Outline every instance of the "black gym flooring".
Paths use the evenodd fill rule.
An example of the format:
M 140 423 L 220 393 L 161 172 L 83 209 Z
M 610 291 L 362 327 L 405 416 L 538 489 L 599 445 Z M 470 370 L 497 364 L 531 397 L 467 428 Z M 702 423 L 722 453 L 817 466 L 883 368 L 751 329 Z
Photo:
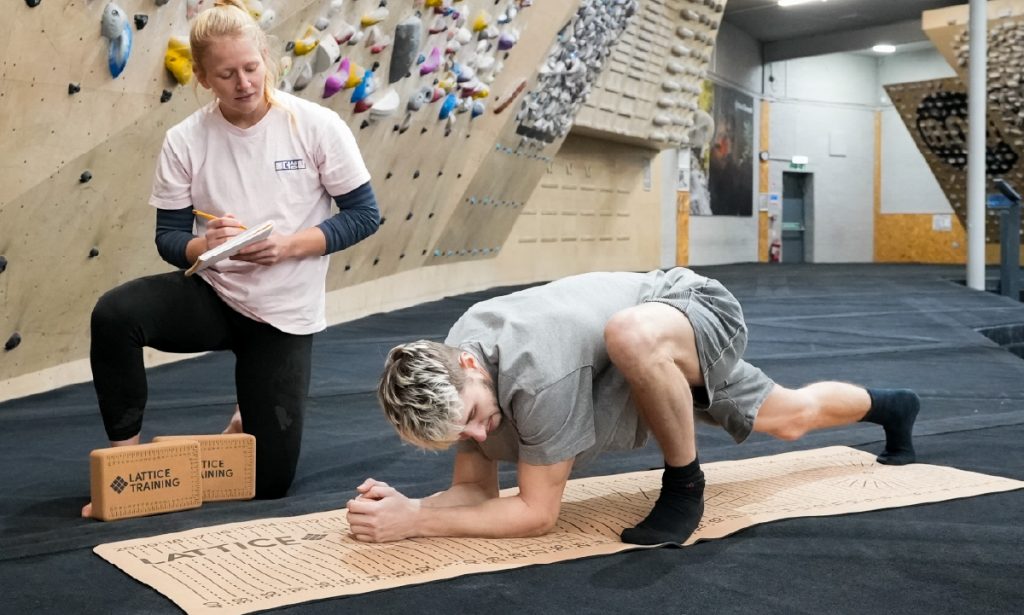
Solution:
M 726 538 L 685 548 L 659 548 L 460 578 L 279 609 L 291 613 L 816 613 L 1014 613 L 1024 604 L 1024 490 L 954 501 L 833 517 L 792 519 L 755 527 Z M 394 344 L 418 338 L 443 339 L 449 326 L 473 302 L 515 289 L 505 288 L 453 297 L 332 327 L 316 337 L 312 386 L 298 475 L 289 496 L 283 500 L 209 503 L 197 510 L 105 523 L 77 517 L 88 496 L 88 453 L 106 443 L 90 382 L 0 404 L 0 610 L 6 613 L 176 613 L 176 605 L 91 553 L 96 544 L 255 518 L 294 515 L 341 508 L 365 476 L 383 479 L 414 497 L 444 489 L 449 478 L 450 455 L 422 453 L 400 443 L 377 409 L 373 391 L 384 354 Z M 747 358 L 786 387 L 833 378 L 875 387 L 912 387 L 924 401 L 914 434 L 919 461 L 1024 480 L 1024 359 L 1024 304 L 958 284 L 963 267 L 858 265 L 731 265 L 696 269 L 722 281 L 742 302 L 751 334 Z M 233 409 L 232 355 L 222 352 L 150 370 L 150 401 L 143 434 L 220 432 Z M 757 435 L 737 446 L 721 430 L 700 426 L 697 439 L 702 462 L 735 459 L 834 445 L 880 451 L 882 430 L 874 425 L 859 424 L 784 443 Z M 576 476 L 609 474 L 660 467 L 661 459 L 653 445 L 642 451 L 611 455 L 577 472 Z M 506 467 L 502 486 L 512 485 L 515 475 Z

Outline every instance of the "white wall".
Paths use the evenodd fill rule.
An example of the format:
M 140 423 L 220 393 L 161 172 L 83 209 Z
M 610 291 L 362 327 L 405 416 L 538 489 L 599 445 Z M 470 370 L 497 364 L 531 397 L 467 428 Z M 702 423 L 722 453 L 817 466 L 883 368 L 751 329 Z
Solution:
M 707 265 L 752 262 L 757 262 L 758 232 L 758 220 L 756 216 L 747 217 L 725 216 L 691 216 L 689 227 L 689 264 L 694 265 Z
M 879 100 L 882 106 L 882 178 L 881 209 L 882 213 L 947 214 L 952 213 L 952 208 L 899 115 L 890 102 L 882 85 L 952 77 L 956 74 L 939 52 L 932 48 L 914 52 L 897 54 L 883 58 L 878 62 Z
M 761 92 L 761 59 L 760 44 L 744 32 L 728 23 L 722 23 L 716 41 L 714 55 L 710 64 L 709 74 L 712 79 L 732 86 L 756 96 Z
M 795 155 L 806 156 L 810 159 L 805 171 L 813 175 L 813 225 L 809 227 L 813 243 L 808 250 L 808 259 L 814 262 L 870 262 L 873 258 L 873 200 L 874 116 L 877 105 L 877 61 L 874 57 L 856 54 L 833 54 L 774 63 L 766 66 L 766 95 L 772 100 L 770 142 L 770 192 L 782 192 L 782 173 L 790 167 L 788 161 Z

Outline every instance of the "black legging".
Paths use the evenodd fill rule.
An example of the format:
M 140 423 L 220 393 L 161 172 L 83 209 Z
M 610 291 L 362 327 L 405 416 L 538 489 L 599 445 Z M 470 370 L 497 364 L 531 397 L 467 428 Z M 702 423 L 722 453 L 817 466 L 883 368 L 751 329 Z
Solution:
M 233 311 L 199 276 L 185 277 L 181 271 L 140 278 L 111 290 L 100 298 L 92 314 L 90 359 L 98 401 L 108 437 L 113 441 L 127 440 L 140 432 L 147 398 L 147 385 L 142 348 L 148 346 L 165 352 L 192 352 L 232 350 L 236 357 L 235 375 L 236 393 L 245 432 L 256 437 L 256 498 L 282 498 L 293 480 L 300 450 L 304 408 L 310 381 L 312 335 L 292 335 Z

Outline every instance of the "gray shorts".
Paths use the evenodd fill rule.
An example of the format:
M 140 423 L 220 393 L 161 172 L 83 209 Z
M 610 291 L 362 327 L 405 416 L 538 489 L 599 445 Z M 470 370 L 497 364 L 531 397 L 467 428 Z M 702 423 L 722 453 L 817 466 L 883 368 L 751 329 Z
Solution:
M 724 428 L 737 443 L 744 441 L 750 434 L 759 409 L 776 383 L 759 369 L 742 359 L 747 343 L 747 331 L 740 304 L 722 284 L 711 278 L 703 286 L 674 289 L 650 300 L 673 306 L 687 316 L 695 332 L 697 350 L 706 387 L 693 388 L 694 412 L 695 418 Z

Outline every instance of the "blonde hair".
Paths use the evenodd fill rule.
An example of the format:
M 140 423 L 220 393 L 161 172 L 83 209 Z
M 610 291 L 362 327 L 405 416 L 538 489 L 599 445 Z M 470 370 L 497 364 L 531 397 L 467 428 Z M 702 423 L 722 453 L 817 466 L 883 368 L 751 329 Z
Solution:
M 460 350 L 436 342 L 420 340 L 394 347 L 388 354 L 378 388 L 378 399 L 388 420 L 395 428 L 402 439 L 418 447 L 431 450 L 444 450 L 453 443 L 455 434 L 463 428 L 460 420 L 464 411 L 460 395 L 467 380 L 458 360 Z
M 242 0 L 216 0 L 213 7 L 200 13 L 196 18 L 190 30 L 190 42 L 193 70 L 202 70 L 202 60 L 213 42 L 222 38 L 236 38 L 247 37 L 254 42 L 259 51 L 266 68 L 264 78 L 264 99 L 271 105 L 280 104 L 274 99 L 274 94 L 279 72 L 277 61 L 270 55 L 270 42 L 269 38 L 252 16 Z

